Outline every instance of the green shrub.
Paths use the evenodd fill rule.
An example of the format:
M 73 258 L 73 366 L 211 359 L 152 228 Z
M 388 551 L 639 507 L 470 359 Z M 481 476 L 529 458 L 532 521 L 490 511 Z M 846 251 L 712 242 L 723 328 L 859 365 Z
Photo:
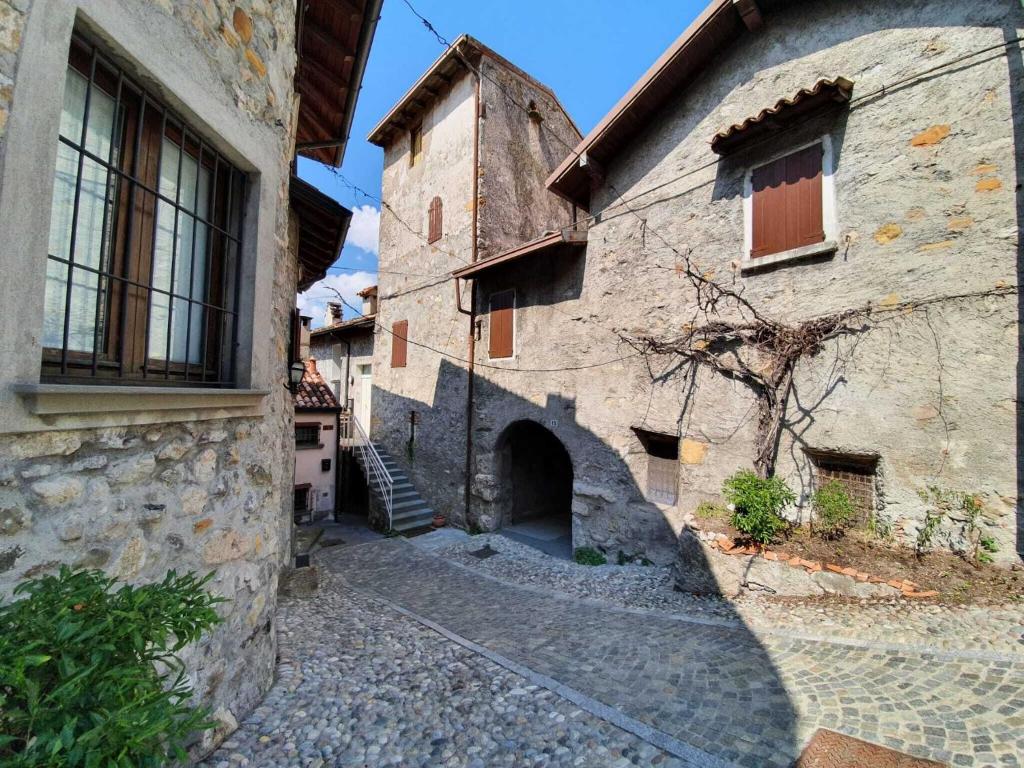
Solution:
M 811 500 L 814 513 L 814 530 L 825 538 L 837 538 L 853 525 L 857 517 L 857 512 L 849 496 L 841 483 L 834 479 L 829 481 L 814 492 Z
M 577 548 L 574 552 L 574 559 L 576 563 L 583 565 L 595 566 L 607 564 L 607 561 L 604 555 L 595 549 L 588 547 Z
M 723 483 L 723 494 L 734 507 L 731 521 L 734 527 L 758 543 L 767 544 L 774 540 L 788 527 L 788 523 L 781 517 L 781 513 L 787 505 L 795 502 L 796 496 L 781 478 L 773 477 L 765 479 L 748 470 L 740 470 Z
M 73 572 L 65 566 L 58 574 L 23 583 L 15 589 L 16 601 L 0 606 L 0 764 L 9 768 L 123 768 L 151 768 L 187 758 L 182 745 L 198 730 L 212 728 L 205 711 L 188 706 L 192 693 L 177 653 L 220 621 L 213 607 L 221 601 L 203 588 L 209 579 L 169 572 L 162 582 L 138 587 L 125 585 L 115 588 L 115 581 L 98 571 Z

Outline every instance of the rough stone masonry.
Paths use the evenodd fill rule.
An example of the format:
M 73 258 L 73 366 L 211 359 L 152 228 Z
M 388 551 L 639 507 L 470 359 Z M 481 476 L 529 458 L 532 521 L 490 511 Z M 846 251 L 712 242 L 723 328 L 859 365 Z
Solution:
M 701 500 L 717 498 L 724 478 L 753 464 L 756 420 L 755 396 L 743 384 L 685 364 L 676 356 L 638 356 L 623 337 L 670 337 L 700 318 L 681 261 L 688 258 L 708 276 L 738 291 L 762 312 L 787 323 L 866 304 L 882 307 L 938 298 L 926 311 L 911 311 L 878 328 L 832 342 L 819 354 L 798 364 L 778 453 L 777 471 L 800 495 L 791 515 L 806 521 L 816 477 L 860 471 L 873 496 L 869 512 L 878 530 L 907 545 L 918 542 L 929 515 L 929 485 L 982 499 L 981 515 L 946 514 L 931 539 L 935 545 L 960 550 L 979 535 L 991 540 L 997 562 L 1015 562 L 1019 547 L 1018 362 L 1019 155 L 1024 126 L 1020 32 L 1024 18 L 1018 4 L 952 0 L 893 4 L 827 2 L 772 3 L 763 26 L 727 45 L 687 89 L 667 97 L 656 117 L 597 174 L 589 205 L 589 238 L 584 258 L 526 258 L 478 279 L 474 393 L 469 519 L 463 521 L 465 386 L 463 322 L 451 313 L 452 291 L 381 277 L 382 317 L 410 319 L 409 336 L 449 356 L 410 346 L 408 368 L 386 371 L 388 339 L 378 336 L 374 431 L 411 466 L 424 496 L 458 523 L 488 529 L 503 524 L 501 504 L 509 485 L 506 429 L 517 420 L 537 421 L 563 444 L 572 460 L 572 543 L 668 562 L 676 557 L 677 536 Z M 751 168 L 825 137 L 830 149 L 834 253 L 758 271 L 744 269 L 744 182 Z M 850 107 L 802 120 L 768 141 L 720 161 L 708 146 L 713 135 L 828 77 L 854 81 Z M 395 271 L 443 272 L 459 263 L 407 238 L 386 216 L 382 223 L 382 264 Z M 651 500 L 647 483 L 652 459 L 640 438 L 645 431 L 678 441 L 675 503 Z M 509 287 L 516 290 L 514 358 L 488 358 L 488 296 Z M 385 192 L 407 175 L 407 146 L 398 141 L 386 150 Z M 491 203 L 495 178 L 512 191 L 532 181 L 500 175 L 488 158 L 480 170 Z M 391 202 L 414 217 L 427 199 L 417 183 L 409 209 L 401 196 Z M 406 452 L 408 410 L 423 411 L 415 443 Z M 427 166 L 449 150 L 434 125 L 436 146 L 423 145 Z M 469 258 L 469 242 L 446 239 L 450 252 Z M 552 217 L 534 230 L 564 226 L 568 218 Z M 464 201 L 468 184 L 460 178 L 453 196 Z M 951 298 L 1010 288 L 1008 295 Z M 484 125 L 500 112 L 489 98 Z M 453 121 L 458 109 L 453 105 L 437 128 Z M 456 181 L 440 175 L 439 189 Z
M 291 401 L 283 385 L 289 324 L 296 279 L 294 244 L 289 243 L 288 179 L 294 141 L 295 3 L 258 0 L 155 0 L 151 3 L 56 0 L 0 0 L 0 228 L 5 242 L 19 241 L 21 248 L 4 252 L 4 266 L 12 271 L 0 303 L 8 309 L 0 323 L 0 344 L 6 351 L 0 374 L 0 594 L 7 595 L 20 580 L 56 571 L 60 565 L 97 568 L 135 584 L 162 578 L 168 569 L 216 572 L 211 589 L 230 599 L 219 608 L 225 622 L 186 654 L 187 667 L 199 699 L 210 707 L 221 727 L 205 736 L 200 751 L 222 737 L 257 702 L 272 682 L 276 648 L 275 612 L 278 574 L 289 548 L 293 450 Z M 58 114 L 72 26 L 88 32 L 121 65 L 183 113 L 252 178 L 246 274 L 252 325 L 241 330 L 239 361 L 244 386 L 268 393 L 256 408 L 205 407 L 170 411 L 133 408 L 132 395 L 109 394 L 110 411 L 36 418 L 12 391 L 13 385 L 38 383 L 42 299 L 33 300 L 45 274 L 45 237 L 49 229 L 50 187 L 36 180 L 52 181 L 57 127 L 41 121 L 40 115 Z M 20 226 L 30 237 L 11 235 Z

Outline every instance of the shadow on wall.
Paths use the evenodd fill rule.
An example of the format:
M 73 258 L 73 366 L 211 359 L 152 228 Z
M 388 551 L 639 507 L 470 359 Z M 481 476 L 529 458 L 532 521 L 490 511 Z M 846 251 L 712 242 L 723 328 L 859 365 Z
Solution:
M 1004 39 L 1007 45 L 1006 57 L 1010 82 L 1010 93 L 1015 153 L 1015 185 L 1017 252 L 1016 276 L 1018 287 L 1024 278 L 1024 181 L 1024 58 L 1018 40 L 1018 30 L 1008 25 L 1003 31 Z M 1024 347 L 1022 343 L 1021 330 L 1024 326 L 1024 305 L 1018 292 L 1017 365 L 1016 428 L 1017 554 L 1024 561 L 1024 512 L 1021 505 L 1024 498 L 1024 448 L 1021 443 L 1024 438 Z
M 611 535 L 617 540 L 662 541 L 686 573 L 686 582 L 705 595 L 725 597 L 696 538 L 686 535 L 681 546 L 659 507 L 647 501 L 616 449 L 576 423 L 573 399 L 551 393 L 542 404 L 530 402 L 482 378 L 477 381 L 473 490 L 468 526 L 457 500 L 442 500 L 455 513 L 450 518 L 457 526 L 491 530 L 537 515 L 572 515 L 574 546 L 598 546 Z M 655 681 L 627 666 L 604 671 L 602 692 L 607 704 L 615 703 L 615 691 L 631 690 L 630 702 L 666 702 L 663 711 L 625 704 L 627 713 L 728 762 L 756 759 L 756 765 L 790 767 L 799 751 L 796 711 L 769 654 L 737 614 L 733 616 L 738 629 L 651 618 L 666 625 L 658 630 L 659 646 L 634 648 L 640 661 L 658 654 L 671 661 L 672 673 Z M 432 449 L 416 444 L 410 454 L 385 443 L 402 465 L 416 468 L 420 478 L 457 471 L 461 478 L 462 468 L 443 455 L 443 444 Z M 441 412 L 431 404 L 378 390 L 376 399 L 392 413 L 416 411 L 421 415 L 416 437 L 431 433 L 431 420 Z M 601 626 L 555 628 L 569 643 L 600 643 Z M 544 619 L 523 614 L 515 632 L 524 638 L 545 636 L 540 624 Z M 447 360 L 441 360 L 435 393 L 466 372 Z M 581 481 L 581 477 L 602 479 L 600 488 Z M 618 552 L 606 552 L 613 563 Z M 547 636 L 553 628 L 545 623 Z

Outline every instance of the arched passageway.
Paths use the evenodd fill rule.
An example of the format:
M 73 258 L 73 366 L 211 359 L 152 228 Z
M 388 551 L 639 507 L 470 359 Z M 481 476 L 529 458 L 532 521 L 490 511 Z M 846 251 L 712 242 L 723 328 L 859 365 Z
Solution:
M 565 556 L 571 555 L 571 511 L 573 476 L 572 462 L 566 449 L 554 434 L 536 422 L 524 420 L 510 424 L 499 438 L 497 450 L 501 485 L 500 500 L 500 525 L 505 533 L 516 539 L 554 554 Z

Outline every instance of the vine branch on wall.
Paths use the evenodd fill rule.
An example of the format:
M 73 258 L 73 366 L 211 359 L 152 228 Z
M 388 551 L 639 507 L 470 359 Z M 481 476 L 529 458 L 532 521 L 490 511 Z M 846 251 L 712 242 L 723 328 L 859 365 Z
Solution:
M 757 410 L 754 467 L 761 477 L 773 475 L 796 367 L 800 361 L 818 356 L 827 341 L 844 336 L 866 333 L 888 321 L 918 312 L 925 312 L 934 305 L 1014 295 L 1018 292 L 1017 286 L 1000 286 L 976 292 L 946 295 L 885 305 L 866 305 L 791 323 L 777 321 L 756 310 L 740 293 L 723 287 L 696 271 L 688 258 L 681 267 L 697 292 L 697 318 L 684 327 L 681 334 L 672 337 L 620 334 L 621 340 L 643 355 L 674 355 L 745 385 L 755 393 Z M 739 311 L 739 320 L 719 319 L 719 305 L 722 301 Z

